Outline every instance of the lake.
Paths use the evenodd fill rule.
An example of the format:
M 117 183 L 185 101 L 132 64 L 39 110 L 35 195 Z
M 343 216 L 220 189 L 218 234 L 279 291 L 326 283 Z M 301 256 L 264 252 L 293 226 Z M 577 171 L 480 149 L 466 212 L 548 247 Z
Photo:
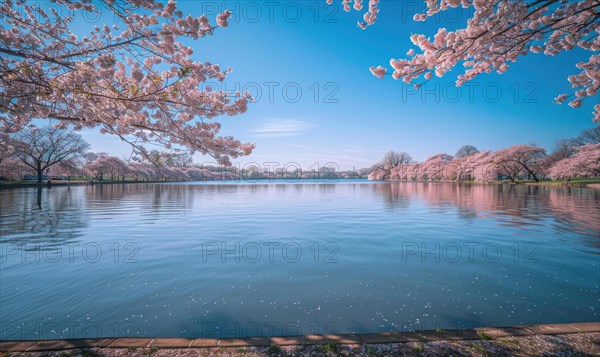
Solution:
M 600 299 L 600 190 L 560 187 L 439 183 L 405 183 L 341 180 L 335 183 L 303 181 L 295 182 L 126 184 L 0 190 L 0 339 L 48 339 L 94 337 L 233 337 L 336 333 L 357 333 L 544 323 L 599 321 Z

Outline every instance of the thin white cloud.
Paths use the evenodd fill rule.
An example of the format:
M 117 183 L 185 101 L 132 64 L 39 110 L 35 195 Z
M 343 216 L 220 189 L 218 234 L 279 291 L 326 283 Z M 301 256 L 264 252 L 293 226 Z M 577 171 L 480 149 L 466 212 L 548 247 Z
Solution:
M 313 146 L 309 146 L 297 144 L 289 144 L 290 146 L 301 149 L 304 151 L 310 151 L 314 152 L 330 154 L 334 155 L 337 154 L 335 151 L 325 149 L 317 148 Z
M 264 138 L 274 138 L 294 136 L 301 135 L 310 131 L 316 126 L 312 123 L 306 121 L 281 119 L 282 120 L 276 120 L 269 122 L 254 130 L 253 131 L 257 137 Z

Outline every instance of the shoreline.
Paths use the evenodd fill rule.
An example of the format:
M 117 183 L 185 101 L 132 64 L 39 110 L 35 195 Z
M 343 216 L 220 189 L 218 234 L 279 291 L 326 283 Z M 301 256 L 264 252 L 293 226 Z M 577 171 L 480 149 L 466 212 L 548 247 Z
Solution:
M 481 185 L 511 185 L 518 186 L 522 185 L 535 186 L 542 186 L 565 187 L 587 188 L 600 189 L 600 182 L 575 182 L 553 181 L 549 181 L 533 182 L 529 181 L 523 182 L 504 182 L 500 181 L 492 182 L 466 181 L 419 181 L 397 180 L 371 180 L 377 182 L 404 183 L 451 183 L 458 184 Z
M 111 338 L 74 339 L 34 341 L 22 340 L 14 340 L 0 341 L 0 352 L 39 352 L 77 350 L 106 350 L 125 349 L 130 351 L 136 349 L 148 349 L 156 352 L 162 349 L 166 350 L 228 348 L 237 348 L 248 347 L 278 349 L 288 346 L 325 346 L 330 349 L 335 349 L 342 345 L 377 345 L 398 344 L 473 341 L 492 341 L 510 338 L 558 335 L 569 335 L 594 334 L 596 342 L 600 341 L 600 322 L 583 322 L 579 323 L 525 325 L 502 327 L 490 327 L 450 330 L 429 330 L 410 332 L 393 332 L 354 334 L 335 334 L 265 337 L 211 338 Z
M 50 186 L 46 183 L 39 183 L 35 182 L 27 183 L 23 182 L 9 183 L 4 183 L 0 182 L 0 190 L 5 189 L 28 188 L 39 188 L 81 186 L 139 184 L 167 183 L 210 182 L 230 183 L 235 184 L 246 180 L 218 180 L 196 181 L 100 181 L 85 181 L 81 180 L 65 181 L 52 181 Z M 556 182 L 552 181 L 536 182 L 486 182 L 464 181 L 410 181 L 388 180 L 367 180 L 371 182 L 394 183 L 444 183 L 486 185 L 518 185 L 537 186 L 560 187 L 568 187 L 583 188 L 600 189 L 600 182 Z M 335 183 L 356 179 L 335 179 Z M 290 179 L 290 183 L 299 183 L 297 179 Z M 248 180 L 247 183 L 256 183 L 256 181 Z M 270 181 L 268 178 L 260 181 Z M 276 179 L 279 180 L 286 180 L 284 179 Z
M 112 184 L 129 184 L 152 183 L 161 183 L 184 182 L 182 181 L 105 181 L 77 180 L 69 181 L 59 180 L 51 181 L 50 187 L 58 187 L 81 186 L 107 185 Z M 47 183 L 28 182 L 6 183 L 0 183 L 0 189 L 23 188 L 47 188 L 49 187 Z

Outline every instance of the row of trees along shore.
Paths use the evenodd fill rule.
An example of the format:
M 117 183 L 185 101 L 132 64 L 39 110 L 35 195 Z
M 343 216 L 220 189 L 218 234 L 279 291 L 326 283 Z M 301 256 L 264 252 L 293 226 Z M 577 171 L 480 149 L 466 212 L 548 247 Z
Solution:
M 247 165 L 243 168 L 232 166 L 227 167 L 216 163 L 208 165 L 198 165 L 193 162 L 192 156 L 185 152 L 163 152 L 156 150 L 149 151 L 143 156 L 132 156 L 128 161 L 108 154 L 89 152 L 89 144 L 75 131 L 48 126 L 46 127 L 30 127 L 12 135 L 0 134 L 0 180 L 19 180 L 25 178 L 35 179 L 39 183 L 51 178 L 105 181 L 198 181 L 227 180 L 249 180 L 283 178 L 318 178 L 322 179 L 343 178 L 366 178 L 370 171 L 367 167 L 356 171 L 339 171 L 332 167 L 325 166 L 316 171 L 303 171 L 299 168 L 291 170 L 264 168 L 253 165 Z
M 514 182 L 521 180 L 530 180 L 538 182 L 547 179 L 557 180 L 562 179 L 569 181 L 576 178 L 600 177 L 600 125 L 593 128 L 582 131 L 579 136 L 573 139 L 564 139 L 558 142 L 549 154 L 541 147 L 532 144 L 528 145 L 517 145 L 494 152 L 490 150 L 480 151 L 475 146 L 467 145 L 460 148 L 454 156 L 443 153 L 430 156 L 423 162 L 414 162 L 408 153 L 391 151 L 385 154 L 383 160 L 374 166 L 369 176 L 370 180 L 443 181 L 469 181 L 492 182 L 502 180 L 507 180 Z
M 423 162 L 415 162 L 407 152 L 387 152 L 382 161 L 369 169 L 365 168 L 349 171 L 339 171 L 332 167 L 322 166 L 319 171 L 285 170 L 281 168 L 274 170 L 248 165 L 243 168 L 218 165 L 197 165 L 188 152 L 163 152 L 154 149 L 143 156 L 133 156 L 127 160 L 104 153 L 90 153 L 88 143 L 75 131 L 50 126 L 44 127 L 31 127 L 14 134 L 0 134 L 0 180 L 19 180 L 29 176 L 40 183 L 47 178 L 80 179 L 103 181 L 185 181 L 258 179 L 273 178 L 366 178 L 377 180 L 451 181 L 471 181 L 491 182 L 499 180 L 509 180 L 513 182 L 524 180 L 566 179 L 600 177 L 600 125 L 593 128 L 582 131 L 576 138 L 560 140 L 549 154 L 541 147 L 534 145 L 517 145 L 494 152 L 489 150 L 481 151 L 470 145 L 462 146 L 454 156 L 444 153 L 431 156 Z

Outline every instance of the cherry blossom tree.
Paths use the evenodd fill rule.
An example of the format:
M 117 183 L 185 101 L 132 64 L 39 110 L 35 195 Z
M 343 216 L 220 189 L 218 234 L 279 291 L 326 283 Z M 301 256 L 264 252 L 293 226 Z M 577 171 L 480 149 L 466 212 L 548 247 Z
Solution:
M 491 154 L 486 157 L 482 157 L 480 161 L 476 163 L 473 172 L 473 177 L 475 181 L 482 182 L 493 182 L 499 179 L 502 174 L 500 166 L 496 165 L 492 159 L 494 154 Z
M 14 148 L 13 152 L 15 157 L 19 159 L 22 163 L 34 170 L 37 176 L 37 182 L 41 184 L 43 175 L 48 168 L 61 162 L 82 156 L 90 146 L 81 138 L 81 136 L 73 131 L 49 126 L 47 127 L 29 127 L 11 136 L 11 144 Z
M 0 180 L 19 180 L 25 175 L 31 174 L 32 169 L 24 164 L 19 160 L 14 158 L 8 158 L 0 163 Z
M 135 180 L 146 180 L 146 181 L 159 179 L 155 169 L 154 165 L 146 162 L 130 162 L 128 165 L 128 169 L 126 175 L 131 178 Z
M 114 156 L 104 155 L 100 155 L 97 159 L 93 161 L 86 164 L 85 169 L 93 176 L 98 180 L 102 180 L 106 177 L 110 177 L 110 180 L 113 181 L 120 178 L 123 179 L 125 178 L 129 170 L 128 164 L 123 160 L 119 158 Z
M 105 175 L 106 175 L 107 169 L 104 165 L 102 165 L 101 156 L 97 159 L 89 162 L 86 164 L 84 168 L 87 174 L 93 177 L 94 179 L 102 181 L 103 180 Z
M 173 161 L 173 153 L 166 152 L 162 152 L 157 150 L 151 150 L 144 158 L 145 160 L 154 166 L 154 170 L 160 180 L 168 180 L 168 174 L 173 172 L 168 171 L 168 167 Z
M 199 168 L 199 167 L 192 166 L 190 167 L 185 167 L 184 169 L 185 173 L 189 176 L 190 180 L 197 181 L 201 181 L 214 179 L 214 174 L 208 170 Z
M 566 158 L 556 162 L 549 170 L 550 177 L 554 179 L 569 179 L 579 177 L 600 176 L 600 143 L 598 144 L 589 144 L 581 146 L 576 149 L 577 153 L 571 157 Z
M 428 157 L 424 162 L 416 162 L 402 163 L 394 167 L 390 165 L 383 166 L 379 165 L 369 174 L 369 179 L 373 180 L 438 181 L 473 180 L 487 182 L 496 181 L 504 177 L 514 182 L 522 178 L 530 178 L 538 182 L 547 172 L 547 157 L 544 149 L 533 145 L 517 145 L 493 153 L 488 150 L 480 152 L 476 152 L 466 156 L 454 158 L 450 155 L 442 153 Z
M 184 16 L 174 0 L 169 0 L 164 4 L 156 0 L 117 0 L 93 2 L 84 0 L 54 0 L 48 10 L 41 8 L 36 2 L 28 3 L 23 0 L 4 0 L 0 6 L 0 109 L 0 132 L 16 132 L 24 128 L 35 118 L 51 118 L 62 128 L 71 125 L 77 129 L 99 127 L 101 132 L 114 134 L 132 145 L 139 152 L 146 153 L 143 143 L 151 143 L 178 150 L 189 150 L 211 155 L 222 164 L 230 164 L 230 158 L 251 154 L 254 144 L 244 144 L 229 136 L 218 136 L 222 125 L 213 119 L 225 115 L 233 116 L 245 112 L 251 98 L 248 93 L 233 93 L 207 88 L 202 90 L 202 84 L 209 80 L 223 81 L 231 71 L 209 62 L 199 62 L 192 59 L 193 49 L 183 42 L 212 35 L 218 27 L 227 27 L 231 12 L 225 11 L 217 16 L 214 24 L 205 16 Z M 86 19 L 99 17 L 111 20 L 103 26 L 91 26 L 83 32 L 80 28 Z
M 5 160 L 9 158 L 13 149 L 11 144 L 10 143 L 10 138 L 7 134 L 1 133 L 0 134 L 0 164 Z
M 403 163 L 394 168 L 390 170 L 390 179 L 395 180 L 412 181 L 421 179 L 420 173 L 421 163 L 415 162 L 410 162 L 408 163 Z
M 421 180 L 443 180 L 445 176 L 444 172 L 452 160 L 453 158 L 452 156 L 444 153 L 440 153 L 427 158 L 425 162 L 422 163 L 419 174 Z
M 481 171 L 476 176 L 476 169 L 488 163 L 491 152 L 492 151 L 486 150 L 487 151 L 477 152 L 469 155 L 455 158 L 452 163 L 455 168 L 454 179 L 459 180 L 471 180 L 479 178 L 481 180 L 484 176 L 487 180 L 488 176 Z
M 371 180 L 375 180 L 377 181 L 386 179 L 386 175 L 389 175 L 389 172 L 381 168 L 377 167 L 373 169 L 372 169 L 368 176 L 368 179 Z
M 484 73 L 503 73 L 521 56 L 531 53 L 542 53 L 553 56 L 566 51 L 577 49 L 590 52 L 589 58 L 576 64 L 580 72 L 568 77 L 571 87 L 577 90 L 571 95 L 561 94 L 554 99 L 558 104 L 568 100 L 571 107 L 580 107 L 584 98 L 597 96 L 600 85 L 600 4 L 598 0 L 561 1 L 557 0 L 425 0 L 426 11 L 413 17 L 414 21 L 423 21 L 450 8 L 462 7 L 474 9 L 472 16 L 466 22 L 466 27 L 451 31 L 440 27 L 432 40 L 424 34 L 414 34 L 409 38 L 418 49 L 408 49 L 407 59 L 390 59 L 390 66 L 393 70 L 392 77 L 419 87 L 423 81 L 430 80 L 434 75 L 441 77 L 460 64 L 466 68 L 464 73 L 458 76 L 455 85 L 460 86 Z M 357 24 L 362 30 L 376 22 L 379 1 L 371 0 L 363 22 Z M 383 78 L 389 69 L 379 66 L 369 68 L 374 75 Z M 595 104 L 592 120 L 600 122 L 600 104 Z M 363 1 L 355 0 L 353 8 L 359 11 L 363 9 Z M 350 0 L 341 0 L 345 11 L 351 11 Z M 326 0 L 330 5 L 333 0 Z
M 567 156 L 557 161 L 551 161 L 546 154 L 545 149 L 534 145 L 517 145 L 494 152 L 487 150 L 456 158 L 446 154 L 439 154 L 428 157 L 424 162 L 403 162 L 394 167 L 387 165 L 383 167 L 379 165 L 372 168 L 368 178 L 372 180 L 419 181 L 456 181 L 473 180 L 481 182 L 494 182 L 504 179 L 508 179 L 514 183 L 521 179 L 532 179 L 537 182 L 548 174 L 552 179 L 569 179 L 577 177 L 591 177 L 600 176 L 600 143 L 574 147 L 570 146 L 568 150 L 574 150 L 574 154 L 564 154 Z
M 72 176 L 85 176 L 85 171 L 81 157 L 73 157 L 73 158 L 65 160 L 53 166 L 49 170 L 49 176 L 65 176 L 70 181 Z
M 164 180 L 177 181 L 188 181 L 191 179 L 184 168 L 172 166 L 165 166 L 161 168 L 161 175 Z
M 459 180 L 458 177 L 458 168 L 461 161 L 461 158 L 455 158 L 449 162 L 445 163 L 443 170 L 439 173 L 441 174 L 441 178 L 439 179 L 446 181 L 454 181 Z
M 543 160 L 546 156 L 545 149 L 530 145 L 516 145 L 496 152 L 491 159 L 498 168 L 499 173 L 508 177 L 512 182 L 516 181 L 522 173 L 538 182 L 541 174 L 543 174 Z

